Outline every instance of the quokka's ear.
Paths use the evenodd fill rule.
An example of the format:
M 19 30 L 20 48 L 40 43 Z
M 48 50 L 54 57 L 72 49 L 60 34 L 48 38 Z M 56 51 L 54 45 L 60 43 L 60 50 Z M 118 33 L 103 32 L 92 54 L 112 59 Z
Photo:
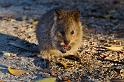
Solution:
M 55 9 L 55 13 L 54 13 L 57 18 L 57 19 L 61 19 L 63 16 L 63 10 L 61 9 Z
M 73 15 L 76 21 L 79 21 L 80 19 L 80 11 L 78 9 L 73 11 Z

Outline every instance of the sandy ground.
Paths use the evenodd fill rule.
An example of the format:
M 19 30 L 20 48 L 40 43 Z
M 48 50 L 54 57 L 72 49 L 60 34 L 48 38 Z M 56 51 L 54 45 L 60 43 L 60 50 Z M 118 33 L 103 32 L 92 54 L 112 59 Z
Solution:
M 124 52 L 123 50 L 119 51 L 113 51 L 104 49 L 105 46 L 116 45 L 120 46 L 124 46 L 124 1 L 122 0 L 101 0 L 103 1 L 95 0 L 59 0 L 23 0 L 20 1 L 16 0 L 0 0 L 0 67 L 6 68 L 6 66 L 10 66 L 11 67 L 30 71 L 30 73 L 26 75 L 20 76 L 15 76 L 9 73 L 6 69 L 0 70 L 0 80 L 8 81 L 21 81 L 19 80 L 25 81 L 36 80 L 41 79 L 47 77 L 54 76 L 62 80 L 66 77 L 71 80 L 71 82 L 108 82 L 112 79 L 123 79 L 124 77 L 124 68 L 123 64 L 124 56 Z M 37 50 L 38 46 L 38 45 L 35 34 L 35 29 L 37 21 L 36 20 L 46 12 L 51 9 L 55 7 L 64 6 L 68 6 L 66 5 L 79 8 L 81 12 L 81 19 L 84 26 L 84 35 L 82 47 L 79 50 L 74 58 L 65 58 L 65 60 L 60 60 L 65 63 L 66 62 L 72 63 L 72 66 L 68 68 L 63 68 L 63 65 L 59 64 L 51 63 L 52 66 L 48 70 L 46 62 L 44 64 L 42 59 L 36 56 L 38 53 L 31 51 L 30 50 L 30 48 L 36 50 Z M 29 50 L 26 50 L 28 48 Z

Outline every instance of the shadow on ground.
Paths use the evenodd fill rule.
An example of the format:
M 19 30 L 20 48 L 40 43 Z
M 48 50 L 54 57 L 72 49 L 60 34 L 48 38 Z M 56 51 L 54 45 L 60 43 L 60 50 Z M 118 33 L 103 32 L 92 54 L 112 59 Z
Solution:
M 30 43 L 27 41 L 21 39 L 17 37 L 5 34 L 0 33 L 0 57 L 1 57 L 6 53 L 10 53 L 18 55 L 16 56 L 25 57 L 29 57 L 34 58 L 34 64 L 39 67 L 44 68 L 48 67 L 47 63 L 45 63 L 44 59 L 37 57 L 38 53 L 39 55 L 38 45 L 34 44 L 35 43 Z

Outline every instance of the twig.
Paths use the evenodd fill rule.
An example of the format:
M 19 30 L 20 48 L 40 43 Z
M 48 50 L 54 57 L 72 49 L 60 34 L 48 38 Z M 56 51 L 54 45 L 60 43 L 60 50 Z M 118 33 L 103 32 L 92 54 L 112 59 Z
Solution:
M 124 64 L 124 62 L 115 61 L 107 59 L 99 58 L 97 58 L 97 60 L 110 62 L 112 63 L 123 64 Z

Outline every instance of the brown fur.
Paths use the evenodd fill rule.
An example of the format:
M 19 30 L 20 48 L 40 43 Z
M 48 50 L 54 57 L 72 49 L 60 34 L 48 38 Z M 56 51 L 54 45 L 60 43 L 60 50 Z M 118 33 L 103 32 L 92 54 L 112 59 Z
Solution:
M 78 10 L 64 9 L 58 9 L 56 10 L 52 10 L 43 15 L 40 20 L 36 29 L 36 33 L 37 37 L 40 47 L 39 50 L 40 48 L 40 53 L 42 57 L 49 60 L 53 57 L 57 56 L 61 56 L 69 54 L 71 54 L 75 53 L 80 46 L 81 45 L 82 37 L 82 28 L 80 20 L 80 12 Z

